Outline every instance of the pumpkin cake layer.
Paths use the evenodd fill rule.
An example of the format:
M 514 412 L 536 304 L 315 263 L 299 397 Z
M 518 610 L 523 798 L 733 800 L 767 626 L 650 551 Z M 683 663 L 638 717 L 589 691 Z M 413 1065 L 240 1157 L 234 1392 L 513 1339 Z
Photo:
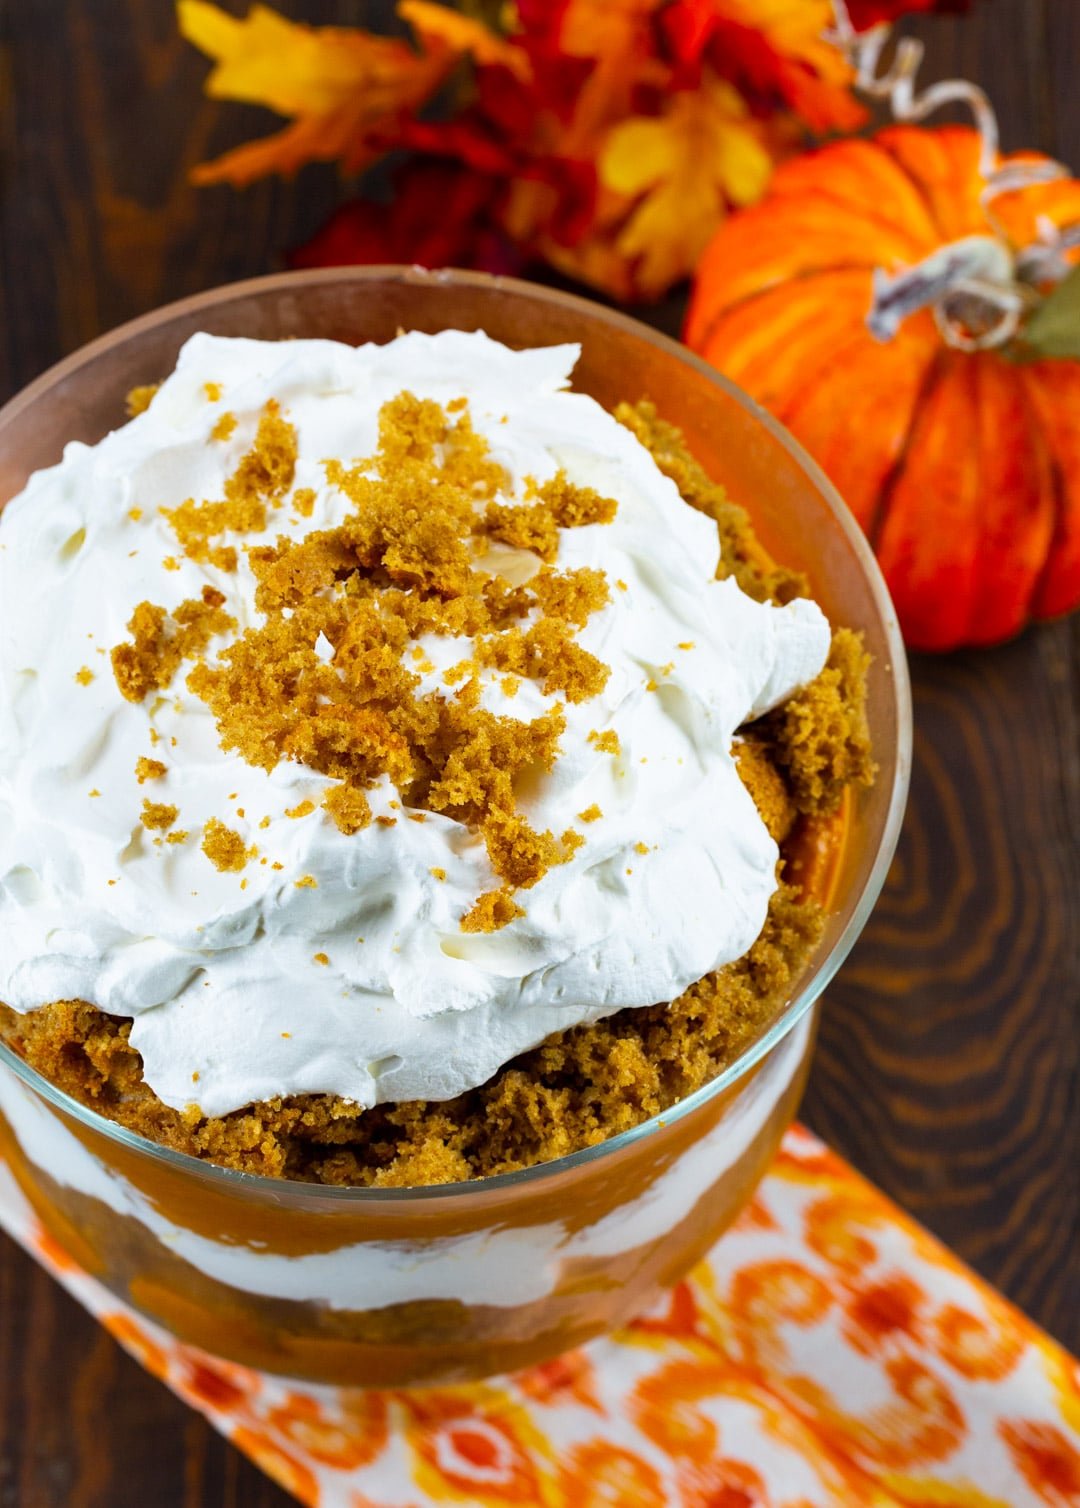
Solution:
M 558 1032 L 505 1064 L 483 1085 L 447 1100 L 410 1100 L 363 1109 L 337 1094 L 301 1094 L 274 1098 L 219 1116 L 171 1108 L 148 1087 L 127 1021 L 80 1000 L 61 1000 L 22 1014 L 0 1006 L 0 1031 L 23 1059 L 75 1099 L 161 1145 L 240 1171 L 329 1184 L 393 1187 L 446 1183 L 520 1169 L 596 1144 L 672 1106 L 714 1078 L 784 1007 L 821 934 L 819 902 L 783 877 L 801 847 L 836 819 L 846 789 L 871 782 L 873 770 L 865 712 L 866 655 L 857 634 L 838 628 L 825 669 L 797 695 L 742 729 L 736 749 L 739 774 L 781 852 L 780 879 L 764 928 L 746 954 L 694 983 L 673 1001 L 630 1009 Z M 573 643 L 573 627 L 603 603 L 607 588 L 601 579 L 543 580 L 532 589 L 559 630 L 540 646 L 491 632 L 495 616 L 512 625 L 515 604 L 477 597 L 468 572 L 459 569 L 426 610 L 466 614 L 508 676 L 535 673 L 538 654 L 570 700 L 604 673 Z M 721 544 L 718 577 L 731 577 L 755 601 L 784 604 L 807 593 L 804 579 L 764 559 L 747 517 L 697 465 L 676 430 L 644 402 L 616 412 L 691 506 L 716 520 Z M 502 888 L 478 898 L 462 929 L 488 932 L 505 927 L 536 870 L 561 862 L 567 841 L 507 828 L 497 809 L 474 805 L 469 814 L 483 834 Z M 361 787 L 314 715 L 300 757 L 339 779 L 324 805 L 344 833 L 372 821 Z M 529 538 L 506 532 L 524 525 L 489 506 L 485 528 L 506 543 L 543 553 L 553 518 L 597 517 L 604 500 L 550 489 L 538 495 Z M 251 759 L 275 714 L 272 697 L 262 699 L 262 722 L 235 717 L 239 653 L 224 672 L 198 668 L 193 675 L 228 735 Z M 148 696 L 160 681 L 160 626 L 145 617 L 113 659 L 125 697 Z M 293 553 L 263 555 L 259 590 L 282 601 L 300 575 L 333 565 L 334 540 Z M 411 796 L 422 809 L 437 789 L 437 735 L 406 689 L 394 692 L 416 732 L 407 769 L 421 771 Z M 207 827 L 203 850 L 220 869 L 250 863 L 244 843 L 223 824 Z M 184 551 L 210 552 L 217 521 L 190 509 L 173 523 Z M 448 519 L 442 544 L 408 569 L 460 566 L 455 520 Z M 142 824 L 171 843 L 176 809 L 147 798 Z M 255 489 L 273 489 L 280 460 L 280 419 L 273 412 L 264 418 L 271 468 Z M 198 641 L 222 604 L 208 597 L 193 606 L 183 630 Z M 295 656 L 297 612 L 289 612 L 270 651 L 282 659 Z M 369 744 L 368 758 L 385 763 L 402 753 L 400 743 Z M 554 729 L 540 729 L 526 757 L 543 759 Z M 161 762 L 144 757 L 138 775 L 153 790 Z M 483 464 L 462 427 L 462 464 Z M 239 490 L 229 507 L 251 507 Z M 309 667 L 316 707 L 318 667 Z M 401 613 L 417 611 L 398 593 Z M 591 812 L 578 814 L 587 835 Z

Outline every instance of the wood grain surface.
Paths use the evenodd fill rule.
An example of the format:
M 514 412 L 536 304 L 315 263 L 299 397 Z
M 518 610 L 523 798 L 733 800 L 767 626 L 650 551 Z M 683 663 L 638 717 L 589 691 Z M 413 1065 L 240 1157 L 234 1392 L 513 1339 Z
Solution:
M 1066 1344 L 1080 1349 L 1080 720 L 1076 627 L 1063 623 L 1031 632 L 996 652 L 915 662 L 917 749 L 910 813 L 887 890 L 862 940 L 829 995 L 818 1057 L 804 1112 L 811 1125 Z M 0 0 L 0 399 L 94 335 L 161 302 L 272 268 L 281 249 L 308 237 L 347 189 L 330 171 L 311 170 L 296 183 L 194 192 L 186 181 L 192 163 L 266 128 L 263 112 L 205 102 L 198 89 L 206 65 L 177 38 L 171 0 Z M 284 1508 L 290 1500 L 125 1356 L 36 1266 L 5 1240 L 0 1245 L 0 1508 Z M 1005 146 L 1036 145 L 1080 166 L 1079 0 L 981 0 L 972 16 L 906 23 L 929 43 L 926 78 L 964 73 L 988 86 L 1000 110 Z M 355 23 L 374 10 L 362 0 L 276 0 L 283 12 L 319 23 Z M 673 303 L 655 315 L 670 328 L 679 316 Z

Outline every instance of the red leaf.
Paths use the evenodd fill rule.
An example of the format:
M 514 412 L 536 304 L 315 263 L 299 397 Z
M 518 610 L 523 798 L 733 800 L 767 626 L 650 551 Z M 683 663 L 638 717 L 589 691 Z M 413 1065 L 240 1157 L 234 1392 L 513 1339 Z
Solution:
M 907 13 L 934 11 L 962 11 L 968 8 L 970 0 L 849 0 L 849 12 L 853 23 L 859 31 L 883 21 L 891 21 Z
M 508 274 L 521 270 L 522 257 L 500 233 L 491 216 L 502 187 L 499 180 L 447 162 L 410 162 L 395 176 L 392 202 L 388 205 L 361 200 L 344 205 L 308 243 L 293 250 L 288 259 L 294 268 L 398 262 L 432 267 L 455 265 Z

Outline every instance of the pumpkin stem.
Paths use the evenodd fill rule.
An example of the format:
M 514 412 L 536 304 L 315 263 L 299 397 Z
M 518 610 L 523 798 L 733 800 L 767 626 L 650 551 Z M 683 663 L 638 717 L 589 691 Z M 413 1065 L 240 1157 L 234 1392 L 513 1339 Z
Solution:
M 845 0 L 833 0 L 834 23 L 825 37 L 845 53 L 855 70 L 855 86 L 870 98 L 887 100 L 896 121 L 919 121 L 948 104 L 959 102 L 970 106 L 982 144 L 980 167 L 983 177 L 989 179 L 998 164 L 999 132 L 996 114 L 986 91 L 966 80 L 943 81 L 916 93 L 916 79 L 925 55 L 925 47 L 921 40 L 909 37 L 899 39 L 891 66 L 884 74 L 878 74 L 883 52 L 893 32 L 889 23 L 880 23 L 861 33 L 855 29 Z
M 921 309 L 931 308 L 945 343 L 965 351 L 1003 346 L 1017 334 L 1023 316 L 1038 298 L 1034 290 L 1016 281 L 1013 258 L 1005 245 L 992 236 L 971 236 L 946 245 L 918 264 L 891 276 L 879 268 L 874 275 L 872 307 L 866 322 L 872 334 L 881 342 L 892 339 L 905 319 Z
M 887 101 L 897 122 L 918 122 L 947 104 L 962 103 L 970 108 L 980 140 L 980 174 L 984 181 L 979 200 L 993 235 L 967 237 L 940 249 L 921 263 L 891 276 L 879 269 L 875 274 L 873 303 L 867 321 L 872 334 L 881 341 L 892 340 L 904 319 L 920 309 L 931 308 L 945 343 L 966 351 L 1003 347 L 1018 334 L 1024 318 L 1039 302 L 1038 289 L 1061 282 L 1073 267 L 1066 253 L 1080 244 L 1080 226 L 1060 228 L 1045 220 L 1039 223 L 1037 242 L 1017 251 L 1010 247 L 1008 235 L 991 208 L 996 197 L 1070 176 L 1066 166 L 1046 158 L 1000 163 L 998 119 L 987 93 L 966 79 L 944 81 L 917 92 L 915 82 L 925 54 L 924 44 L 916 38 L 899 38 L 891 64 L 882 72 L 883 53 L 893 33 L 889 23 L 880 23 L 861 33 L 853 26 L 846 0 L 833 0 L 834 23 L 825 38 L 841 49 L 855 70 L 855 87 L 870 98 Z

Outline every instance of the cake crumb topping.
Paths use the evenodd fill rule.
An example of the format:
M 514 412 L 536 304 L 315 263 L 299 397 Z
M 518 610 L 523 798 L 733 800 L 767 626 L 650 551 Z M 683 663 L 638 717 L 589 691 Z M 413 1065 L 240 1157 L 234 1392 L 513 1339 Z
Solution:
M 137 417 L 148 409 L 159 388 L 159 384 L 138 385 L 131 389 L 126 396 L 125 406 L 128 417 L 133 418 Z
M 248 850 L 241 835 L 228 827 L 217 818 L 210 818 L 203 830 L 202 850 L 218 870 L 224 872 L 239 872 L 244 868 L 249 858 L 254 856 L 253 850 Z
M 322 803 L 342 833 L 356 833 L 373 821 L 366 791 L 388 776 L 409 809 L 443 813 L 480 834 L 500 887 L 480 897 L 461 922 L 466 931 L 494 931 L 522 912 L 512 893 L 530 887 L 584 843 L 581 833 L 536 832 L 518 810 L 513 779 L 527 769 L 552 769 L 566 721 L 562 700 L 529 722 L 494 714 L 481 705 L 481 671 L 499 671 L 507 696 L 526 678 L 539 683 L 545 695 L 580 703 L 603 690 L 611 669 L 576 642 L 576 634 L 611 600 L 606 576 L 596 569 L 555 570 L 559 530 L 611 522 L 618 503 L 571 482 L 563 472 L 530 492 L 524 504 L 500 500 L 510 481 L 473 425 L 465 401 L 448 410 L 405 391 L 382 406 L 376 455 L 352 464 L 326 460 L 325 477 L 353 506 L 340 526 L 247 548 L 261 621 L 231 640 L 212 663 L 199 658 L 212 638 L 237 628 L 214 587 L 171 610 L 141 602 L 128 626 L 133 640 L 112 650 L 114 673 L 123 695 L 134 702 L 168 685 L 184 659 L 197 659 L 186 683 L 214 712 L 222 747 L 269 771 L 282 760 L 297 762 L 336 781 Z M 265 532 L 271 508 L 285 500 L 296 469 L 296 432 L 273 400 L 263 410 L 254 444 L 225 486 L 225 499 L 162 509 L 188 558 L 226 570 L 236 567 L 236 548 L 216 542 L 222 534 Z M 455 691 L 420 691 L 423 634 L 471 637 L 474 650 L 445 677 Z M 533 550 L 544 564 L 526 585 L 515 585 L 484 563 L 492 542 Z M 204 830 L 203 849 L 220 869 L 243 867 L 244 842 L 215 819 Z M 291 501 L 299 514 L 311 514 L 316 494 L 302 488 Z M 316 809 L 308 800 L 286 813 L 298 817 Z M 374 822 L 391 827 L 397 819 L 381 814 Z
M 237 426 L 237 416 L 229 411 L 219 416 L 210 433 L 211 439 L 217 441 L 224 441 L 230 438 Z
M 133 702 L 140 702 L 153 690 L 161 690 L 168 685 L 182 662 L 204 650 L 212 638 L 235 628 L 237 620 L 223 610 L 224 595 L 212 587 L 204 585 L 200 599 L 185 599 L 170 613 L 163 607 L 144 601 L 137 605 L 127 626 L 134 639 L 112 648 L 111 660 L 115 677 L 122 696 Z
M 621 745 L 617 733 L 612 729 L 602 731 L 592 730 L 587 737 L 587 741 L 595 746 L 599 752 L 617 755 L 621 753 Z
M 147 799 L 143 799 L 140 821 L 145 829 L 152 831 L 165 831 L 174 825 L 179 815 L 179 810 L 175 805 L 151 802 Z
M 24 1059 L 81 1102 L 168 1147 L 242 1171 L 333 1184 L 416 1186 L 509 1172 L 592 1146 L 665 1110 L 697 1090 L 734 1059 L 789 1001 L 822 928 L 819 906 L 800 889 L 784 883 L 772 898 L 763 932 L 744 957 L 694 983 L 673 1002 L 631 1009 L 559 1032 L 503 1065 L 487 1083 L 449 1100 L 390 1103 L 368 1110 L 331 1094 L 297 1094 L 266 1100 L 220 1117 L 165 1106 L 145 1081 L 139 1054 L 130 1044 L 131 1023 L 77 1000 L 62 1000 L 20 1017 L 0 1005 L 0 1031 Z M 805 844 L 812 852 L 841 788 L 870 779 L 873 768 L 865 721 L 865 657 L 858 637 L 840 629 L 826 671 L 786 706 L 741 731 L 734 748 L 742 778 L 771 830 L 790 830 L 782 860 L 795 865 Z M 758 600 L 787 601 L 794 578 L 763 560 L 742 517 L 698 469 L 675 432 L 644 405 L 628 412 L 669 475 L 676 475 L 692 502 L 721 521 L 721 573 L 738 575 Z M 377 618 L 393 619 L 376 594 L 392 584 L 380 566 L 351 586 L 355 566 L 315 592 L 374 603 Z M 372 820 L 364 788 L 343 777 L 322 798 L 329 817 L 335 805 L 359 826 Z M 482 895 L 472 908 L 484 930 L 516 901 L 507 884 Z M 424 594 L 415 612 L 467 616 L 475 606 Z M 464 799 L 474 769 L 467 749 L 453 769 L 455 793 Z M 477 698 L 474 675 L 453 695 L 439 694 L 448 709 Z M 217 829 L 235 842 L 243 867 L 243 839 L 212 819 L 203 830 L 203 845 Z M 380 700 L 342 697 L 350 709 L 387 712 Z M 349 655 L 331 633 L 337 672 L 345 679 Z M 617 737 L 594 731 L 591 745 L 618 754 Z M 484 605 L 514 603 L 514 590 L 504 586 Z M 534 608 L 508 611 L 508 625 L 520 628 Z M 452 752 L 446 748 L 444 765 L 422 773 L 435 785 Z M 174 614 L 164 614 L 165 639 L 180 627 Z M 479 761 L 485 780 L 495 757 L 489 752 Z M 188 835 L 172 828 L 165 842 L 185 841 Z M 406 810 L 409 820 L 424 820 L 424 810 Z
M 271 400 L 263 408 L 252 449 L 245 454 L 233 475 L 225 481 L 225 500 L 197 503 L 190 498 L 176 508 L 160 510 L 171 525 L 183 552 L 196 563 L 208 563 L 228 572 L 236 569 L 237 549 L 230 545 L 212 545 L 209 541 L 224 533 L 249 533 L 266 531 L 269 507 L 279 504 L 292 484 L 297 456 L 296 429 L 282 417 L 277 401 Z M 233 415 L 221 416 L 211 438 L 225 439 L 231 428 L 224 434 L 218 432 Z
M 144 756 L 140 756 L 136 762 L 135 768 L 138 784 L 142 785 L 149 780 L 157 780 L 163 778 L 167 773 L 167 766 L 161 761 Z

